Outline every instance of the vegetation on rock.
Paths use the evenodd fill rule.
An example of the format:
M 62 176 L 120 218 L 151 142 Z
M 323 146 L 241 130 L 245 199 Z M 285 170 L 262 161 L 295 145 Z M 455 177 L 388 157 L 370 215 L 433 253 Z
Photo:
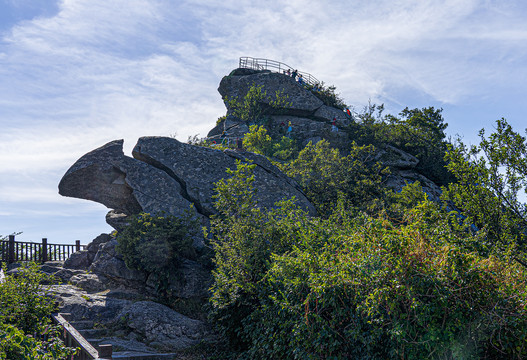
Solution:
M 118 243 L 116 249 L 123 256 L 126 266 L 131 269 L 139 270 L 147 275 L 154 275 L 155 283 L 159 290 L 167 286 L 169 278 L 176 275 L 178 267 L 183 258 L 196 259 L 196 252 L 192 245 L 193 237 L 197 235 L 198 228 L 195 220 L 189 215 L 185 217 L 179 217 L 168 215 L 154 215 L 146 213 L 142 213 L 130 218 L 129 225 L 116 235 Z

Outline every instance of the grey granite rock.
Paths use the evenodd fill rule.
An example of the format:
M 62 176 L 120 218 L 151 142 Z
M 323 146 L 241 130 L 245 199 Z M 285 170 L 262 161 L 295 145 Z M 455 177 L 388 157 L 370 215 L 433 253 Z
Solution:
M 322 101 L 309 91 L 295 81 L 292 77 L 277 73 L 265 72 L 253 72 L 248 75 L 232 75 L 224 77 L 221 81 L 218 90 L 222 97 L 237 98 L 242 99 L 253 84 L 261 85 L 263 89 L 272 99 L 277 91 L 288 97 L 288 101 L 292 106 L 280 109 L 269 109 L 269 114 L 275 114 L 277 113 L 300 116 L 312 115 L 315 111 L 323 105 Z M 269 104 L 267 99 L 262 103 Z
M 90 263 L 88 259 L 88 250 L 83 250 L 72 253 L 69 257 L 64 263 L 64 268 L 77 269 L 86 269 L 89 267 Z
M 200 213 L 209 215 L 215 213 L 213 195 L 216 182 L 228 176 L 226 172 L 226 168 L 235 169 L 237 159 L 246 162 L 253 162 L 260 155 L 239 153 L 234 157 L 231 152 L 226 152 L 182 143 L 172 138 L 162 137 L 141 137 L 133 151 L 133 157 L 164 170 L 179 181 L 186 193 L 189 199 L 193 202 Z M 254 185 L 258 190 L 256 197 L 258 205 L 267 208 L 273 207 L 276 202 L 283 199 L 289 199 L 294 196 L 298 205 L 312 214 L 316 213 L 314 208 L 304 195 L 279 173 L 278 169 L 273 172 L 255 162 L 257 165 L 254 171 L 255 179 Z M 262 162 L 269 162 L 262 157 Z
M 420 161 L 414 156 L 404 151 L 394 147 L 390 145 L 383 145 L 382 147 L 378 147 L 374 160 L 382 163 L 383 165 L 400 169 L 413 169 Z
M 163 212 L 179 216 L 187 211 L 193 212 L 190 202 L 181 195 L 182 189 L 178 182 L 163 171 L 138 160 L 125 156 L 122 149 L 123 140 L 115 140 L 81 157 L 64 175 L 59 185 L 59 191 L 61 195 L 80 198 L 98 202 L 128 215 L 144 212 L 159 213 Z
M 209 336 L 209 329 L 202 321 L 191 319 L 161 304 L 150 301 L 138 301 L 122 309 L 117 317 L 142 338 L 144 338 L 147 345 L 162 350 L 168 350 L 172 351 L 177 350 L 184 349 L 197 344 Z

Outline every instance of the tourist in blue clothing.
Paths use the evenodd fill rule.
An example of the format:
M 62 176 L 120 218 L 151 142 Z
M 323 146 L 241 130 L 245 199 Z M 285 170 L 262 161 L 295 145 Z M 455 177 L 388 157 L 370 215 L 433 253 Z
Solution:
M 298 78 L 298 82 L 300 85 L 304 85 L 304 81 L 302 75 L 300 74 Z

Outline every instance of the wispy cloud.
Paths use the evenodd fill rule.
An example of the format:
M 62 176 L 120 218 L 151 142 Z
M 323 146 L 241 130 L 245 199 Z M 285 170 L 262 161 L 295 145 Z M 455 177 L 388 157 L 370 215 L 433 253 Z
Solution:
M 395 110 L 423 99 L 429 104 L 457 106 L 482 99 L 498 99 L 523 92 L 527 76 L 527 40 L 526 5 L 519 1 L 502 2 L 491 0 L 410 0 L 342 1 L 302 0 L 255 2 L 207 0 L 178 1 L 162 0 L 62 0 L 54 6 L 32 8 L 32 13 L 0 33 L 0 213 L 7 213 L 2 203 L 9 199 L 12 205 L 29 199 L 9 195 L 13 185 L 38 189 L 27 196 L 39 203 L 56 205 L 56 184 L 68 167 L 83 154 L 114 139 L 125 139 L 125 151 L 128 155 L 139 136 L 177 134 L 180 141 L 198 132 L 203 137 L 225 110 L 216 88 L 221 78 L 236 67 L 238 56 L 251 56 L 275 59 L 311 73 L 328 84 L 334 84 L 348 103 L 361 107 L 369 100 L 386 103 Z M 30 8 L 29 2 L 25 1 L 18 9 Z M 45 175 L 46 183 L 34 180 Z

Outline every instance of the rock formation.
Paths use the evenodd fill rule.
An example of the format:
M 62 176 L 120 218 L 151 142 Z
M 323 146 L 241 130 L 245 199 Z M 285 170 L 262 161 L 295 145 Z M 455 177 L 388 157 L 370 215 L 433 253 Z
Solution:
M 129 216 L 142 212 L 177 215 L 189 214 L 207 227 L 209 217 L 216 213 L 213 196 L 216 182 L 228 176 L 225 169 L 235 169 L 237 161 L 255 164 L 256 201 L 259 207 L 270 208 L 279 200 L 293 198 L 299 206 L 312 215 L 316 215 L 315 209 L 294 180 L 287 177 L 265 157 L 244 151 L 220 150 L 186 144 L 169 137 L 143 137 L 138 140 L 130 158 L 123 153 L 123 140 L 115 140 L 83 156 L 66 172 L 58 187 L 61 195 L 96 201 L 111 209 L 106 216 L 107 222 L 119 232 L 125 227 Z M 140 351 L 175 350 L 194 345 L 201 340 L 214 338 L 200 313 L 180 313 L 151 301 L 157 297 L 154 279 L 138 271 L 127 268 L 122 257 L 116 250 L 117 239 L 103 234 L 95 239 L 86 249 L 72 255 L 62 267 L 49 266 L 43 269 L 71 284 L 58 287 L 56 292 L 62 303 L 62 310 L 70 312 L 78 318 L 98 319 L 119 330 L 120 338 L 114 338 L 112 343 Z M 355 120 L 346 116 L 343 111 L 326 105 L 309 90 L 301 86 L 290 77 L 275 73 L 245 69 L 238 69 L 222 79 L 218 90 L 224 98 L 243 98 L 252 84 L 261 85 L 268 94 L 285 93 L 291 105 L 280 109 L 268 107 L 266 127 L 273 138 L 280 138 L 291 124 L 293 130 L 290 135 L 302 146 L 325 139 L 334 147 L 346 151 L 352 139 L 347 131 L 332 131 L 332 120 L 336 119 L 337 127 L 344 127 Z M 415 157 L 390 145 L 379 146 L 374 159 L 391 168 L 391 174 L 386 180 L 386 185 L 398 191 L 408 182 L 419 181 L 434 200 L 439 198 L 440 190 L 436 184 L 414 170 L 419 161 Z M 183 303 L 202 303 L 206 298 L 211 279 L 210 269 L 194 260 L 184 259 L 179 270 L 180 278 L 171 279 L 168 290 Z M 249 131 L 248 124 L 233 116 L 226 102 L 228 117 L 209 132 L 209 137 L 241 137 Z M 193 240 L 196 250 L 204 249 L 206 240 L 200 237 Z

